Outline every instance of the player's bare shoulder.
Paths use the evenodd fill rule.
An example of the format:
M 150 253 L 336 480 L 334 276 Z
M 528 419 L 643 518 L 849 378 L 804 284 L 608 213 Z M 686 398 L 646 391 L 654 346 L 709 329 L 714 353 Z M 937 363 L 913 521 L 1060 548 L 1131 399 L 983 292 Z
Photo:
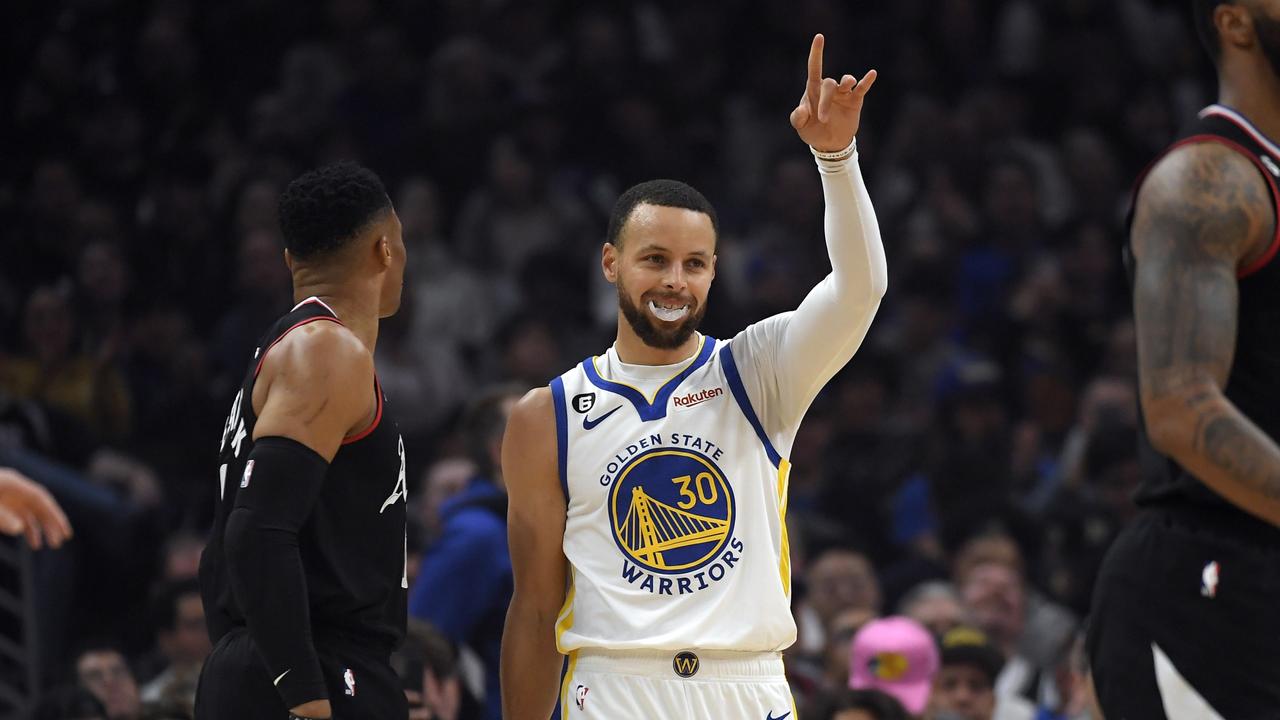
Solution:
M 1266 181 L 1250 158 L 1219 142 L 1199 142 L 1175 148 L 1157 162 L 1145 178 L 1137 197 L 1132 228 L 1133 251 L 1139 258 L 1150 253 L 1167 253 L 1195 260 L 1207 257 L 1232 259 L 1242 266 L 1266 249 L 1274 235 L 1276 219 Z
M 254 409 L 259 415 L 254 436 L 277 434 L 293 437 L 300 434 L 311 442 L 303 442 L 330 458 L 346 433 L 362 428 L 375 408 L 373 358 L 367 347 L 346 327 L 334 322 L 315 322 L 300 327 L 284 336 L 265 356 L 253 394 Z
M 530 473 L 545 474 L 549 470 L 555 478 L 558 442 L 556 429 L 555 400 L 549 387 L 540 387 L 529 391 L 513 406 L 508 421 L 503 446 L 504 476 L 510 478 L 513 470 L 523 470 L 513 474 L 518 478 Z

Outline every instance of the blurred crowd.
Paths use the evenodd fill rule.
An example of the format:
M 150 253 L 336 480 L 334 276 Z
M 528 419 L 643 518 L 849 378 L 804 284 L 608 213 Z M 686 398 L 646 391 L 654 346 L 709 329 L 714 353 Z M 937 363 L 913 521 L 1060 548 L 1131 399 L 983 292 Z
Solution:
M 78 534 L 64 550 L 36 554 L 40 652 L 50 708 L 104 702 L 111 718 L 178 716 L 208 642 L 192 582 L 216 495 L 215 442 L 258 335 L 293 303 L 275 210 L 282 186 L 306 168 L 354 158 L 382 175 L 402 221 L 410 260 L 403 309 L 381 328 L 377 371 L 409 450 L 412 554 L 429 558 L 460 512 L 491 512 L 503 496 L 493 463 L 493 423 L 464 421 L 490 387 L 534 387 L 612 341 L 617 300 L 597 268 L 611 202 L 634 181 L 674 176 L 699 188 L 717 206 L 723 230 L 705 332 L 723 338 L 768 315 L 793 308 L 828 270 L 819 175 L 786 118 L 802 88 L 805 52 L 814 31 L 827 34 L 827 73 L 880 71 L 859 135 L 860 155 L 888 252 L 891 284 L 864 348 L 813 404 L 795 445 L 789 518 L 800 638 L 787 664 L 807 717 L 848 717 L 851 639 L 877 616 L 910 615 L 935 635 L 934 664 L 946 671 L 946 634 L 956 629 L 999 661 L 975 663 L 995 700 L 1080 717 L 1078 638 L 1101 553 L 1132 512 L 1128 497 L 1136 482 L 1134 342 L 1119 251 L 1129 182 L 1215 89 L 1183 6 L 1150 0 L 644 1 L 627 3 L 371 0 L 73 0 L 22 4 L 2 29 L 4 111 L 0 111 L 0 462 L 44 483 L 65 507 Z M 415 587 L 415 614 L 434 624 L 418 628 L 414 691 L 432 697 L 434 717 L 481 717 L 494 644 L 492 616 L 432 617 L 430 592 Z M 473 519 L 469 530 L 503 541 L 502 530 Z

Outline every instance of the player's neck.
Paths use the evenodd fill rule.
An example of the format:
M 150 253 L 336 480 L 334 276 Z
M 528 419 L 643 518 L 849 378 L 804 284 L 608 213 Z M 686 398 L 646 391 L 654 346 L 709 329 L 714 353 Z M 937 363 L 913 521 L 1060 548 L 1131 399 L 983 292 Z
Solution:
M 1280 139 L 1280 79 L 1268 64 L 1264 67 L 1253 67 L 1229 75 L 1225 72 L 1220 79 L 1219 102 L 1240 112 L 1267 137 L 1276 140 Z
M 697 353 L 700 345 L 699 335 L 695 332 L 679 347 L 672 349 L 662 349 L 649 346 L 640 339 L 624 318 L 619 317 L 619 325 L 614 347 L 621 362 L 636 365 L 671 365 L 687 360 Z
M 294 289 L 294 302 L 299 303 L 310 297 L 317 297 L 331 309 L 341 322 L 346 327 L 373 353 L 376 345 L 379 323 L 378 304 L 376 298 L 372 298 L 372 302 L 356 293 L 352 293 L 350 288 L 337 284 L 321 282 L 305 283 L 296 283 Z

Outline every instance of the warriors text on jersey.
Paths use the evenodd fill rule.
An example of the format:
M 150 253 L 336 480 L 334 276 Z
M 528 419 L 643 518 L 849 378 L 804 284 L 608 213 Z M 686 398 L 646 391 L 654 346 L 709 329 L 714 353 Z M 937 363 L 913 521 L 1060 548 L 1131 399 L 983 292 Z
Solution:
M 751 359 L 745 335 L 766 333 L 776 323 L 755 324 L 729 343 L 703 336 L 696 357 L 677 366 L 625 366 L 613 351 L 585 361 L 552 382 L 559 449 L 559 470 L 568 503 L 563 549 L 571 567 L 571 583 L 557 626 L 557 644 L 562 653 L 585 648 L 671 650 L 694 648 L 709 650 L 775 651 L 792 644 L 796 630 L 790 611 L 790 570 L 785 525 L 788 461 L 779 455 L 750 400 L 735 356 Z M 743 365 L 743 373 L 758 373 L 756 365 Z
M 346 439 L 330 463 L 317 501 L 298 536 L 299 550 L 305 574 L 313 634 L 389 650 L 400 643 L 405 630 L 407 584 L 405 558 L 406 494 L 404 444 L 385 408 L 385 400 L 375 377 L 369 390 L 376 395 L 377 413 L 370 427 Z M 227 519 L 235 504 L 237 491 L 255 481 L 250 457 L 255 417 L 252 400 L 255 381 L 270 348 L 289 332 L 311 322 L 340 322 L 332 310 L 317 298 L 307 299 L 281 318 L 263 335 L 223 430 L 219 463 L 219 497 L 212 533 L 200 564 L 201 590 L 214 642 L 245 621 L 226 573 L 223 540 Z
M 1225 396 L 1273 440 L 1280 440 L 1280 263 L 1272 261 L 1280 245 L 1280 222 L 1268 248 L 1258 260 L 1238 272 L 1238 322 L 1232 366 L 1224 390 Z M 1229 516 L 1242 532 L 1248 530 L 1280 547 L 1280 531 L 1233 506 L 1169 458 L 1156 455 L 1148 446 L 1143 481 L 1137 496 L 1139 504 L 1188 504 L 1203 511 Z M 1268 188 L 1273 208 L 1280 213 L 1280 148 L 1237 112 L 1223 105 L 1212 105 L 1201 111 L 1197 120 L 1165 152 L 1190 143 L 1214 142 L 1230 147 L 1252 161 Z M 1136 270 L 1132 252 L 1126 247 L 1125 257 L 1131 281 Z M 1139 178 L 1138 188 L 1146 175 Z

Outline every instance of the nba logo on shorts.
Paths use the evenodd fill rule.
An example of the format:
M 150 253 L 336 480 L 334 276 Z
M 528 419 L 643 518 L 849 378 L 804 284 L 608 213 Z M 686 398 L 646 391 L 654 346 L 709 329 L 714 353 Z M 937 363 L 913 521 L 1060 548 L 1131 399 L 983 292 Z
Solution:
M 1212 598 L 1216 597 L 1216 593 L 1219 582 L 1219 576 L 1220 568 L 1217 561 L 1212 561 L 1206 564 L 1202 572 L 1202 578 L 1201 594 L 1203 597 Z
M 254 466 L 254 460 L 250 459 L 247 463 L 240 484 L 240 488 L 245 488 L 249 485 Z
M 576 686 L 575 695 L 575 700 L 579 709 L 585 711 L 585 702 L 589 689 L 585 686 L 580 684 Z
M 352 671 L 349 667 L 344 670 L 344 681 L 347 687 L 344 693 L 349 696 L 353 696 L 356 694 L 355 689 L 355 679 Z

